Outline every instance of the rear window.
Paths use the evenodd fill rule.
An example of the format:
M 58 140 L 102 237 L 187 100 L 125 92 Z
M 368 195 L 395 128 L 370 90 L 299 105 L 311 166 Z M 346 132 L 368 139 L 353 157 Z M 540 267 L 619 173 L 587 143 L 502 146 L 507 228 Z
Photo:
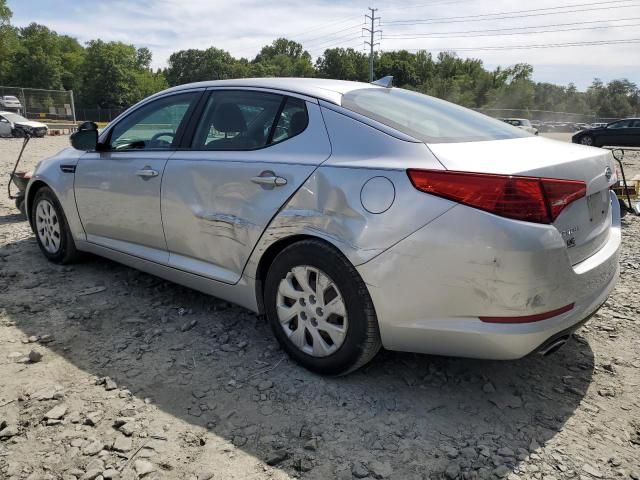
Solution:
M 518 138 L 532 136 L 528 132 L 474 111 L 430 96 L 398 88 L 364 88 L 347 92 L 342 99 L 342 107 L 377 121 L 426 143 L 446 143 L 480 141 Z

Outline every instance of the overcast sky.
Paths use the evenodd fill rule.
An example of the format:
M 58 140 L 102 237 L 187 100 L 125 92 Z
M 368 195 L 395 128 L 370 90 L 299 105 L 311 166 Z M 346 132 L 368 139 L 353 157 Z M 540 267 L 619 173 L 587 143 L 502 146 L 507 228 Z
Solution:
M 572 82 L 584 90 L 596 76 L 604 80 L 625 77 L 640 85 L 640 43 L 544 48 L 516 49 L 512 47 L 635 39 L 640 41 L 640 0 L 539 0 L 531 2 L 511 0 L 417 0 L 376 2 L 368 0 L 333 1 L 327 0 L 234 0 L 9 0 L 8 4 L 14 13 L 12 24 L 22 26 L 35 21 L 84 42 L 96 38 L 121 41 L 152 49 L 154 67 L 165 66 L 169 55 L 176 50 L 214 46 L 229 51 L 233 56 L 252 58 L 262 46 L 281 36 L 300 41 L 315 59 L 326 48 L 341 46 L 363 49 L 362 27 L 368 6 L 377 7 L 381 22 L 376 28 L 384 31 L 376 36 L 382 49 L 427 49 L 435 54 L 442 49 L 456 50 L 461 57 L 481 58 L 489 69 L 524 62 L 534 65 L 534 80 L 565 84 Z

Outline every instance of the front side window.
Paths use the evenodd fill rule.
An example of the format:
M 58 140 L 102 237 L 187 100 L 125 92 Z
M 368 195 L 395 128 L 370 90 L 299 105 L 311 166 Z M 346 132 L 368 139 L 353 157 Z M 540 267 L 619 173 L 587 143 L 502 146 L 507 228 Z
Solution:
M 178 132 L 186 120 L 186 113 L 199 96 L 201 92 L 190 92 L 161 98 L 141 107 L 115 125 L 111 131 L 109 143 L 111 150 L 163 150 L 176 148 Z
M 532 134 L 501 121 L 446 101 L 400 88 L 364 88 L 347 92 L 342 99 L 342 107 L 370 118 L 426 143 L 467 142 L 518 138 L 532 136 Z
M 261 148 L 286 139 L 298 134 L 307 126 L 307 114 L 304 101 L 271 93 L 251 91 L 222 90 L 212 93 L 203 112 L 202 118 L 196 130 L 191 147 L 198 150 L 252 150 Z

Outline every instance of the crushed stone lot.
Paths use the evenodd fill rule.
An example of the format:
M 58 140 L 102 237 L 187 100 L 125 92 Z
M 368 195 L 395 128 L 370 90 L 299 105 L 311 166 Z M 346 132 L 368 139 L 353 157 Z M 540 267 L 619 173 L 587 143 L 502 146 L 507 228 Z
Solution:
M 346 377 L 330 378 L 311 374 L 287 359 L 263 319 L 239 307 L 95 256 L 70 266 L 51 265 L 39 251 L 33 233 L 3 192 L 22 140 L 0 138 L 0 358 L 0 479 L 289 479 L 540 479 L 640 479 L 640 217 L 624 217 L 620 283 L 604 307 L 558 352 L 548 357 L 532 356 L 518 361 L 500 362 L 383 352 L 364 368 Z M 68 145 L 68 136 L 31 140 L 24 165 L 32 168 L 36 162 Z M 628 178 L 640 172 L 640 154 L 626 156 Z

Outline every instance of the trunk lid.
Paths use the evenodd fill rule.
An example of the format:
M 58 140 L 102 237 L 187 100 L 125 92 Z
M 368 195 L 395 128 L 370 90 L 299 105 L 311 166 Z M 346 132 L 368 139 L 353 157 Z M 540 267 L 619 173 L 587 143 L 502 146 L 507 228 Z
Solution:
M 541 177 L 585 181 L 587 188 L 586 196 L 575 201 L 564 209 L 554 223 L 565 241 L 569 258 L 574 265 L 589 257 L 602 247 L 608 238 L 611 222 L 611 214 L 609 188 L 615 181 L 615 163 L 610 151 L 538 137 L 528 137 L 515 139 L 475 142 L 431 144 L 427 145 L 447 170 Z M 611 176 L 607 178 L 609 171 Z

